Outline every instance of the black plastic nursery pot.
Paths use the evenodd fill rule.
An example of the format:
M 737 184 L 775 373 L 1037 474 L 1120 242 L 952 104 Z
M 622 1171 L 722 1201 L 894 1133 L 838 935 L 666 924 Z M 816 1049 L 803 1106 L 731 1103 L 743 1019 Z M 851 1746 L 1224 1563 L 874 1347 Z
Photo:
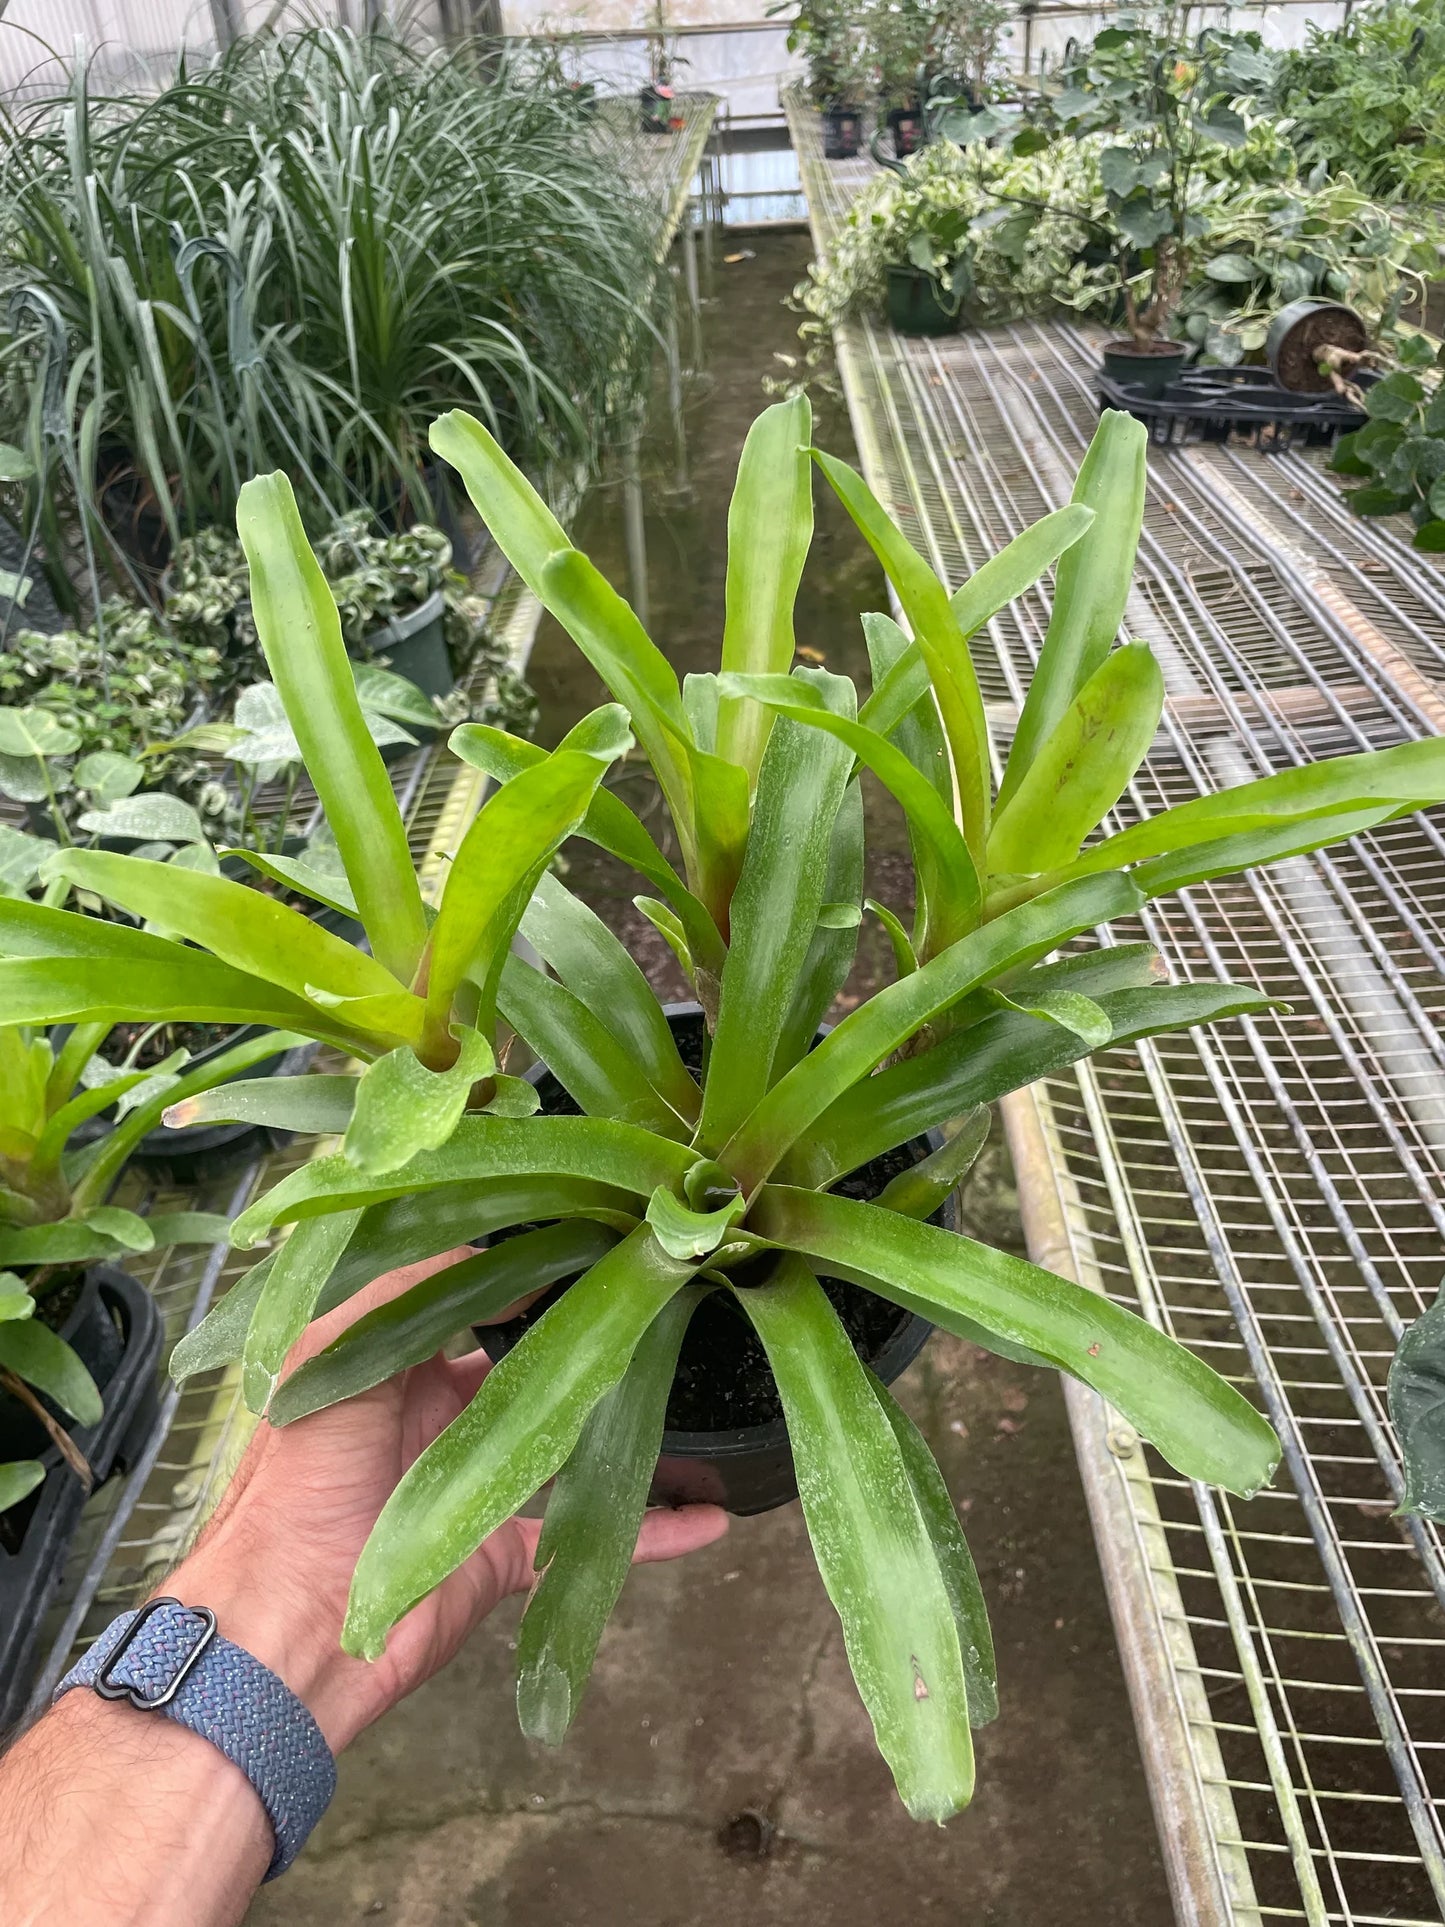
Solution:
M 173 1129 L 162 1124 L 140 1138 L 129 1161 L 182 1185 L 197 1185 L 222 1175 L 289 1141 L 291 1133 L 252 1123 L 222 1122 Z M 236 1027 L 193 1051 L 185 1072 L 201 1067 L 232 1048 L 265 1034 L 262 1026 Z M 316 1048 L 309 1043 L 262 1060 L 238 1075 L 249 1079 L 302 1071 Z M 114 1130 L 114 1118 L 102 1113 L 79 1127 L 71 1141 L 84 1144 Z
M 889 110 L 886 121 L 892 137 L 895 156 L 901 160 L 916 152 L 924 143 L 924 118 L 922 109 L 917 103 Z
M 0 1391 L 0 1460 L 38 1458 L 47 1467 L 44 1481 L 19 1504 L 0 1514 L 0 1736 L 22 1715 L 28 1698 L 42 1619 L 62 1576 L 66 1556 L 86 1503 L 85 1490 L 35 1417 L 16 1401 Z M 93 1490 L 139 1457 L 157 1420 L 159 1393 L 157 1369 L 164 1341 L 163 1319 L 147 1290 L 125 1272 L 96 1265 L 82 1275 L 79 1292 L 58 1330 L 89 1368 L 103 1396 L 104 1414 L 95 1427 L 71 1427 L 72 1437 L 92 1469 Z M 54 1417 L 63 1416 L 44 1400 Z
M 731 1294 L 719 1291 L 706 1298 L 692 1316 L 679 1356 L 651 1498 L 661 1504 L 714 1503 L 741 1517 L 768 1511 L 797 1498 L 793 1460 L 780 1402 L 760 1341 Z M 919 1354 L 934 1328 L 928 1321 L 846 1280 L 823 1278 L 824 1287 L 862 1358 L 885 1384 L 893 1382 Z M 838 1194 L 866 1201 L 877 1196 L 892 1177 L 943 1143 L 936 1131 L 864 1167 L 833 1187 Z M 494 1359 L 505 1355 L 572 1281 L 562 1279 L 524 1313 L 504 1324 L 475 1327 L 476 1337 Z M 704 1019 L 698 1005 L 668 1005 L 667 1015 L 685 1062 L 700 1067 Z M 578 1107 L 542 1065 L 527 1073 L 539 1090 L 544 1114 L 576 1114 Z M 931 1221 L 958 1230 L 956 1203 L 951 1196 Z
M 1130 384 L 1145 398 L 1161 396 L 1167 385 L 1183 371 L 1190 350 L 1188 344 L 1166 341 L 1137 342 L 1128 336 L 1106 342 L 1102 352 L 1103 372 L 1111 381 Z
M 393 673 L 412 682 L 428 697 L 445 698 L 456 685 L 444 631 L 445 605 L 442 592 L 438 589 L 413 609 L 395 617 L 366 635 L 356 653 L 363 660 L 379 660 Z
M 935 279 L 924 270 L 908 265 L 892 265 L 887 270 L 886 310 L 889 324 L 900 333 L 935 336 L 958 332 L 962 323 L 962 302 L 952 308 L 946 302 Z
M 824 109 L 822 116 L 824 156 L 828 159 L 846 159 L 855 157 L 859 153 L 863 136 L 863 111 L 856 107 L 837 105 Z

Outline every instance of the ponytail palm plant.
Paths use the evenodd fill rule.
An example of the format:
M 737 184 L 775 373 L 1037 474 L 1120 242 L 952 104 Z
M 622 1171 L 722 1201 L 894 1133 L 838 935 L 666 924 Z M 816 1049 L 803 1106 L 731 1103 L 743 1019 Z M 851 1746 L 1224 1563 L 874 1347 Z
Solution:
M 542 837 L 529 804 L 531 870 L 500 836 L 464 843 L 436 925 L 375 949 L 393 987 L 342 993 L 217 948 L 185 968 L 241 972 L 336 1025 L 387 1014 L 406 1128 L 395 1132 L 362 1082 L 311 1079 L 285 1095 L 347 1144 L 285 1179 L 235 1221 L 237 1246 L 293 1228 L 175 1354 L 177 1372 L 244 1356 L 247 1396 L 282 1425 L 377 1383 L 529 1293 L 570 1280 L 396 1489 L 358 1562 L 344 1635 L 348 1651 L 378 1656 L 394 1623 L 555 1475 L 519 1650 L 519 1711 L 529 1734 L 559 1740 L 575 1712 L 645 1507 L 683 1327 L 707 1293 L 729 1293 L 765 1348 L 791 1438 L 803 1511 L 879 1746 L 911 1813 L 941 1821 L 968 1802 L 974 1781 L 971 1730 L 997 1707 L 988 1619 L 953 1505 L 921 1437 L 856 1352 L 819 1280 L 842 1279 L 1007 1357 L 1070 1373 L 1098 1390 L 1183 1474 L 1249 1495 L 1272 1477 L 1279 1445 L 1254 1406 L 1188 1351 L 1105 1297 L 930 1222 L 978 1142 L 980 1106 L 1110 1044 L 1270 1006 L 1252 989 L 1217 983 L 1161 984 L 1150 947 L 1130 942 L 1056 957 L 1073 940 L 1191 882 L 1304 851 L 1445 797 L 1445 749 L 1437 742 L 1314 765 L 1178 808 L 1114 834 L 1095 834 L 1148 749 L 1164 702 L 1159 672 L 1144 644 L 1116 646 L 1144 504 L 1144 434 L 1126 415 L 1105 416 L 1068 506 L 1033 526 L 954 591 L 937 580 L 851 468 L 810 448 L 810 411 L 801 397 L 767 410 L 749 432 L 730 514 L 726 617 L 719 671 L 684 681 L 479 423 L 453 413 L 432 430 L 509 559 L 608 684 L 658 777 L 681 867 L 597 776 L 622 734 L 604 710 L 553 757 L 493 727 L 464 725 L 451 744 L 499 783 L 478 824 L 576 755 L 596 763 Z M 793 663 L 792 606 L 811 537 L 814 462 L 884 562 L 912 634 L 882 616 L 865 618 L 873 687 Z M 695 1075 L 635 961 L 537 856 L 571 830 L 629 865 L 648 886 L 637 902 L 672 944 L 707 1020 L 703 1069 Z M 436 982 L 448 987 L 451 1042 L 496 1016 L 546 1063 L 579 1115 L 510 1115 L 483 1075 L 416 1129 L 412 1093 L 451 1075 L 423 1012 Z M 1054 614 L 1000 781 L 968 644 L 990 617 L 1057 564 Z M 289 709 L 282 654 L 305 660 L 325 643 L 300 532 L 267 482 L 243 528 L 261 586 L 256 617 Z M 507 1227 L 524 1228 L 380 1306 L 278 1385 L 283 1341 L 386 1269 Z M 916 877 L 913 910 L 863 902 L 862 768 L 895 795 L 907 815 Z M 818 1036 L 851 966 L 863 914 L 881 917 L 896 956 L 896 978 Z M 839 1182 L 928 1129 L 965 1125 L 863 1203 Z M 46 966 L 0 960 L 0 1018 L 19 995 L 43 1002 Z M 442 928 L 460 874 L 494 921 Z M 503 942 L 517 922 L 542 968 Z M 0 935 L 31 926 L 0 902 Z

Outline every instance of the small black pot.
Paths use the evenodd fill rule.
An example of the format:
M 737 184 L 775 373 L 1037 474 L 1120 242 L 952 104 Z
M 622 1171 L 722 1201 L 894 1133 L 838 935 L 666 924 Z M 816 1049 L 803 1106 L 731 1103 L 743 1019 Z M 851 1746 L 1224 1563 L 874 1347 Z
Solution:
M 766 1422 L 703 1430 L 665 1429 L 650 1496 L 653 1502 L 672 1505 L 712 1502 L 739 1516 L 758 1514 L 785 1504 L 797 1497 L 796 1477 L 785 1421 L 780 1416 Z M 881 1306 L 879 1340 L 865 1359 L 885 1385 L 894 1381 L 919 1354 L 934 1328 L 928 1321 L 843 1281 L 829 1281 L 876 1309 Z M 560 1281 L 525 1314 L 504 1324 L 473 1328 L 479 1341 L 495 1359 L 507 1353 L 571 1280 Z M 690 1043 L 699 1061 L 703 1014 L 695 1003 L 667 1006 L 668 1020 L 687 1058 Z M 542 1065 L 527 1073 L 541 1091 L 543 1113 L 574 1114 L 577 1107 Z M 690 1353 L 716 1299 L 711 1297 L 699 1308 L 684 1340 L 679 1372 L 688 1366 Z M 907 1147 L 916 1162 L 943 1143 L 941 1134 L 934 1132 Z M 878 1194 L 887 1178 L 869 1187 L 866 1169 L 845 1183 L 854 1195 Z M 933 1220 L 957 1231 L 959 1215 L 952 1196 Z
M 668 134 L 672 131 L 671 126 L 674 98 L 671 90 L 663 90 L 649 83 L 640 90 L 639 95 L 641 131 L 652 134 Z
M 141 1167 L 167 1176 L 176 1185 L 200 1185 L 290 1141 L 291 1133 L 262 1125 L 240 1122 L 218 1122 L 173 1129 L 162 1124 L 144 1135 L 131 1154 L 131 1161 Z M 239 1075 L 248 1079 L 302 1072 L 316 1048 L 310 1043 L 262 1060 Z M 242 1026 L 195 1055 L 185 1068 L 187 1073 L 240 1044 L 264 1034 L 264 1026 Z M 115 1127 L 113 1119 L 102 1113 L 78 1127 L 71 1140 L 80 1145 L 108 1135 Z M 337 916 L 341 913 L 321 912 L 323 916 Z
M 904 159 L 916 152 L 924 143 L 924 116 L 920 106 L 915 103 L 890 110 L 887 115 L 887 125 L 891 133 L 895 156 L 899 159 Z
M 81 1485 L 31 1414 L 0 1393 L 0 1459 L 40 1458 L 48 1468 L 42 1485 L 0 1517 L 0 1736 L 24 1712 L 42 1619 L 62 1575 L 65 1560 L 87 1499 Z M 134 1462 L 144 1448 L 156 1422 L 159 1398 L 157 1370 L 164 1339 L 163 1321 L 151 1295 L 129 1275 L 106 1265 L 87 1270 L 78 1299 L 59 1332 L 86 1364 L 103 1395 L 104 1412 L 97 1426 L 71 1430 L 92 1469 L 95 1487 Z
M 855 157 L 859 153 L 863 136 L 863 117 L 861 108 L 843 105 L 836 105 L 825 109 L 822 115 L 824 157 L 830 159 L 846 159 Z
M 1183 369 L 1190 351 L 1188 344 L 1161 342 L 1137 343 L 1129 336 L 1107 342 L 1102 351 L 1103 371 L 1109 379 L 1135 387 L 1142 398 L 1158 398 Z

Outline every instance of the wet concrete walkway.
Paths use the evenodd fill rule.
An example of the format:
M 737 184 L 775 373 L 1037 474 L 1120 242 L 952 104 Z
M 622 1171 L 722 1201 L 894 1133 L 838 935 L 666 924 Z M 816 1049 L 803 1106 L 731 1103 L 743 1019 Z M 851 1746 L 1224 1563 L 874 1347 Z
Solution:
M 401 1927 L 790 1927 L 799 1920 L 854 1927 L 928 1920 L 977 1927 L 1159 1927 L 1173 1918 L 1057 1382 L 937 1335 L 899 1388 L 958 1498 L 994 1620 L 1002 1715 L 980 1740 L 976 1804 L 943 1830 L 909 1822 L 877 1757 L 796 1507 L 735 1523 L 729 1539 L 684 1565 L 634 1572 L 604 1642 L 588 1698 L 563 1751 L 531 1746 L 517 1732 L 511 1684 L 518 1600 L 481 1627 L 455 1665 L 370 1733 L 342 1760 L 337 1799 L 296 1868 L 252 1907 L 252 1927 L 330 1927 L 361 1920 Z M 688 405 L 692 497 L 669 497 L 670 435 L 659 432 L 647 523 L 653 633 L 682 671 L 714 666 L 721 631 L 727 497 L 743 433 L 765 398 L 759 383 L 796 349 L 795 319 L 780 305 L 807 262 L 805 237 L 734 239 L 706 320 L 708 378 Z M 857 611 L 885 605 L 881 579 L 849 526 L 819 498 L 819 533 L 799 610 L 798 641 L 814 658 L 855 676 L 865 668 Z M 565 639 L 545 623 L 532 661 L 549 742 L 601 695 Z M 976 1236 L 1016 1240 L 1007 1173 L 987 1152 L 965 1203 Z M 603 490 L 585 508 L 576 537 L 617 585 L 627 584 L 619 502 Z M 907 875 L 903 830 L 874 797 L 870 892 L 898 906 Z M 568 881 L 635 939 L 632 880 L 586 853 Z M 820 444 L 854 459 L 843 410 L 820 408 Z M 658 986 L 679 989 L 660 939 L 644 952 Z M 880 945 L 868 941 L 851 991 L 883 966 Z

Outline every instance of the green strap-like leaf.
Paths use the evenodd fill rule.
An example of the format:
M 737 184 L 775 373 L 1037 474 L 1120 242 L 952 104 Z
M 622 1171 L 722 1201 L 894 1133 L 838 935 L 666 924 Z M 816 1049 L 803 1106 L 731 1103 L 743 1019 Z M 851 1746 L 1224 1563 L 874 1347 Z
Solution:
M 931 1049 L 892 1065 L 851 1087 L 819 1117 L 788 1167 L 788 1175 L 822 1186 L 929 1129 L 1057 1071 L 1089 1054 L 1093 1047 L 1075 1031 L 1022 1010 L 1000 1010 L 966 1030 L 953 1033 Z M 1275 1008 L 1273 1000 L 1249 988 L 1205 982 L 1101 994 L 1100 1005 L 1113 1024 L 1112 1042 L 1123 1045 L 1151 1035 Z
M 720 974 L 725 947 L 705 906 L 691 893 L 634 813 L 606 788 L 599 789 L 575 834 L 591 841 L 649 880 L 671 907 L 687 932 L 687 946 L 700 967 Z M 544 759 L 545 752 L 530 742 L 484 724 L 461 725 L 449 738 L 449 747 L 462 759 L 502 783 Z
M 680 1343 L 700 1292 L 688 1286 L 671 1298 L 640 1338 L 622 1380 L 595 1405 L 568 1460 L 560 1470 L 548 1503 L 536 1555 L 539 1579 L 527 1605 L 517 1637 L 517 1701 L 521 1729 L 530 1738 L 560 1745 L 581 1703 L 601 1636 L 630 1568 L 659 1451 Z
M 1195 1355 L 1109 1299 L 1010 1254 L 877 1207 L 826 1194 L 767 1185 L 749 1212 L 749 1230 L 803 1256 L 827 1273 L 861 1283 L 950 1330 L 955 1316 L 982 1327 L 1057 1362 L 1108 1399 L 1183 1474 L 1249 1496 L 1272 1479 L 1280 1448 L 1272 1428 L 1246 1399 Z
M 0 1322 L 0 1365 L 14 1373 L 26 1384 L 51 1399 L 78 1424 L 89 1427 L 99 1423 L 103 1413 L 102 1397 L 88 1369 L 70 1346 L 36 1318 Z
M 852 1672 L 901 1797 L 913 1817 L 943 1822 L 970 1801 L 974 1775 L 966 1684 L 954 1612 L 896 1435 L 832 1306 L 805 1264 L 780 1264 L 773 1282 L 737 1294 L 763 1341 L 782 1398 L 803 1512 L 825 1587 L 839 1616 Z
M 490 1323 L 520 1300 L 564 1278 L 583 1273 L 617 1242 L 616 1234 L 601 1225 L 577 1222 L 547 1226 L 506 1240 L 430 1276 L 364 1315 L 321 1352 L 304 1363 L 277 1388 L 268 1409 L 269 1422 L 279 1427 L 359 1393 L 432 1356 L 452 1338 L 477 1323 Z
M 342 1134 L 349 1125 L 359 1080 L 348 1074 L 311 1074 L 292 1077 L 274 1077 L 232 1082 L 169 1105 L 163 1119 L 169 1127 L 178 1129 L 197 1124 L 217 1122 L 246 1122 L 308 1134 Z
M 1075 867 L 1095 869 L 1179 852 L 1187 846 L 1251 832 L 1283 829 L 1295 818 L 1305 828 L 1308 818 L 1377 808 L 1406 811 L 1445 801 L 1445 738 L 1429 738 L 1378 751 L 1325 759 L 1191 801 L 1151 817 L 1093 846 Z
M 319 869 L 304 859 L 257 851 L 241 847 L 231 848 L 221 847 L 218 856 L 239 858 L 261 875 L 277 881 L 334 911 L 353 917 L 360 915 L 351 888 L 345 876 Z
M 584 555 L 568 547 L 552 557 L 542 571 L 542 600 L 571 636 L 616 699 L 624 706 L 667 800 L 685 850 L 694 849 L 696 832 L 689 751 L 693 746 L 676 673 L 646 633 L 634 612 Z
M 44 1464 L 39 1461 L 13 1461 L 0 1464 L 0 1516 L 8 1508 L 17 1504 L 44 1481 L 46 1470 Z
M 467 1114 L 444 1146 L 417 1156 L 399 1171 L 372 1179 L 340 1157 L 317 1159 L 287 1176 L 237 1218 L 232 1227 L 232 1242 L 241 1249 L 253 1244 L 273 1226 L 299 1218 L 502 1177 L 556 1177 L 604 1183 L 637 1196 L 643 1203 L 660 1183 L 677 1189 L 697 1155 L 681 1144 L 627 1124 L 581 1117 L 511 1119 Z
M 1198 882 L 1259 867 L 1350 839 L 1410 811 L 1412 805 L 1403 809 L 1386 804 L 1360 810 L 1351 810 L 1295 819 L 1290 824 L 1240 833 L 1210 841 L 1193 843 L 1180 850 L 1145 860 L 1130 872 L 1147 898 L 1168 894 Z
M 1102 416 L 1076 479 L 1072 502 L 1094 509 L 1094 520 L 1085 533 L 1061 554 L 1048 632 L 1021 713 L 997 801 L 1001 812 L 1075 697 L 1109 653 L 1124 618 L 1145 502 L 1147 435 L 1144 425 L 1121 411 L 1107 410 Z
M 723 973 L 711 1064 L 705 1088 L 698 1144 L 713 1151 L 735 1131 L 768 1088 L 778 1047 L 818 921 L 834 824 L 851 774 L 852 756 L 844 744 L 784 718 L 772 729 L 760 768 L 746 857 L 732 902 L 730 947 Z M 808 676 L 827 702 L 851 706 L 853 689 L 845 680 L 814 671 Z
M 659 1243 L 669 1256 L 681 1260 L 696 1260 L 711 1255 L 725 1240 L 730 1228 L 742 1214 L 745 1201 L 736 1193 L 723 1204 L 711 1210 L 695 1210 L 680 1201 L 666 1187 L 657 1187 L 649 1201 L 645 1217 Z
M 384 1273 L 463 1245 L 504 1227 L 557 1219 L 587 1218 L 605 1224 L 620 1234 L 633 1229 L 640 1218 L 641 1202 L 618 1189 L 586 1181 L 545 1176 L 483 1180 L 417 1196 L 408 1195 L 368 1208 L 316 1302 L 314 1316 L 325 1315 Z M 270 1252 L 251 1268 L 174 1348 L 168 1369 L 176 1380 L 232 1363 L 242 1355 L 247 1328 L 276 1253 Z
M 808 451 L 811 438 L 811 408 L 805 395 L 774 404 L 755 419 L 744 443 L 728 517 L 726 612 L 721 661 L 723 671 L 785 675 L 794 655 L 793 608 L 813 533 L 812 485 Z M 725 689 L 718 713 L 716 750 L 723 759 L 742 764 L 755 781 L 770 726 L 768 713 Z
M 588 1116 L 614 1119 L 682 1142 L 692 1138 L 691 1120 L 685 1119 L 667 1104 L 640 1068 L 636 1055 L 580 997 L 512 954 L 504 962 L 498 1004 L 504 1018 Z
M 981 862 L 988 829 L 991 788 L 988 733 L 983 703 L 966 638 L 950 604 L 949 592 L 893 522 L 856 470 L 815 449 L 814 458 L 888 574 L 926 663 L 953 760 L 963 832 L 970 849 Z
M 565 747 L 495 791 L 474 819 L 450 867 L 438 916 L 429 939 L 426 961 L 427 1034 L 431 1053 L 443 1052 L 450 1035 L 454 996 L 465 977 L 484 983 L 509 946 L 534 881 L 559 846 L 583 818 L 608 765 L 630 742 L 621 708 L 610 706 L 596 713 L 598 753 Z M 485 1034 L 491 1031 L 491 1013 L 483 1008 L 477 1025 Z
M 343 1156 L 360 1171 L 373 1176 L 395 1171 L 419 1152 L 437 1149 L 447 1141 L 465 1109 L 473 1086 L 494 1071 L 495 1059 L 490 1044 L 476 1030 L 463 1027 L 458 1036 L 459 1049 L 455 1063 L 444 1071 L 431 1071 L 408 1046 L 395 1050 L 368 1066 L 356 1084 L 354 1103 L 342 1148 Z
M 568 1289 L 493 1370 L 470 1405 L 416 1460 L 385 1506 L 355 1568 L 342 1642 L 346 1652 L 378 1658 L 394 1623 L 454 1570 L 565 1462 L 596 1402 L 621 1378 L 643 1333 L 695 1270 L 665 1256 L 648 1227 L 640 1227 Z
M 751 696 L 762 705 L 801 724 L 834 736 L 879 778 L 904 810 L 916 862 L 922 924 L 916 948 L 924 962 L 978 925 L 980 904 L 979 876 L 968 847 L 935 783 L 922 775 L 902 749 L 848 717 L 831 712 L 811 686 L 797 677 L 723 676 L 722 689 Z
M 936 1150 L 889 1181 L 877 1198 L 878 1206 L 918 1219 L 929 1219 L 957 1187 L 982 1150 L 990 1131 L 991 1117 L 988 1107 L 980 1105 L 960 1119 L 957 1130 Z
M 1097 893 L 1071 885 L 1023 905 L 969 935 L 912 974 L 887 987 L 850 1014 L 758 1102 L 720 1156 L 746 1192 L 766 1177 L 786 1150 L 832 1104 L 922 1026 L 975 987 L 1006 970 L 1043 955 L 1072 936 L 1137 908 L 1141 898 L 1127 878 L 1092 879 L 1104 886 Z
M 49 873 L 91 891 L 178 937 L 194 943 L 230 965 L 298 997 L 308 997 L 312 986 L 349 999 L 403 994 L 405 987 L 363 950 L 330 933 L 302 913 L 257 890 L 223 877 L 176 869 L 172 864 L 96 850 L 69 849 L 57 852 L 48 865 Z
M 675 1114 L 695 1125 L 700 1107 L 699 1087 L 683 1063 L 663 1009 L 643 973 L 603 921 L 553 876 L 543 875 L 522 920 L 521 932 L 570 992 L 581 1001 L 631 1055 L 644 1077 Z
M 823 886 L 824 905 L 799 974 L 790 1008 L 775 1049 L 772 1074 L 775 1079 L 811 1050 L 819 1027 L 850 974 L 856 956 L 861 920 L 860 902 L 864 881 L 864 815 L 860 783 L 854 778 L 847 785 L 834 822 Z
M 265 1412 L 287 1353 L 309 1324 L 321 1292 L 359 1222 L 360 1210 L 348 1210 L 306 1220 L 295 1227 L 280 1248 L 265 1279 L 248 1327 L 243 1357 L 242 1388 L 247 1405 L 255 1413 Z
M 237 505 L 237 527 L 250 567 L 251 604 L 257 632 L 311 779 L 330 825 L 376 960 L 403 983 L 410 982 L 426 938 L 424 909 L 406 834 L 387 772 L 360 704 L 333 597 L 305 537 L 289 480 L 280 473 L 253 478 L 242 486 Z
M 149 1250 L 154 1240 L 146 1222 L 135 1214 L 102 1207 L 100 1212 L 20 1229 L 0 1229 L 0 1267 L 84 1263 L 103 1258 L 114 1258 L 135 1250 Z
M 1083 842 L 1121 796 L 1152 743 L 1162 711 L 1165 691 L 1162 677 L 1148 644 L 1136 641 L 1113 651 L 1081 688 L 1037 751 L 1007 802 L 996 815 L 989 837 L 988 862 L 994 872 L 1039 873 L 1072 863 Z
M 942 1473 L 924 1437 L 871 1369 L 866 1374 L 897 1440 L 913 1493 L 931 1540 L 954 1614 L 966 1684 L 970 1724 L 974 1729 L 990 1723 L 998 1716 L 995 1657 L 989 1618 L 977 1572 Z
M 919 698 L 895 717 L 881 704 L 877 708 L 886 729 L 868 719 L 875 706 L 871 697 L 860 712 L 859 723 L 890 739 L 934 789 L 952 816 L 953 780 L 940 718 L 919 652 L 893 618 L 876 612 L 863 615 L 862 619 L 874 691 L 881 691 L 895 666 L 911 653 L 918 659 L 923 685 Z

